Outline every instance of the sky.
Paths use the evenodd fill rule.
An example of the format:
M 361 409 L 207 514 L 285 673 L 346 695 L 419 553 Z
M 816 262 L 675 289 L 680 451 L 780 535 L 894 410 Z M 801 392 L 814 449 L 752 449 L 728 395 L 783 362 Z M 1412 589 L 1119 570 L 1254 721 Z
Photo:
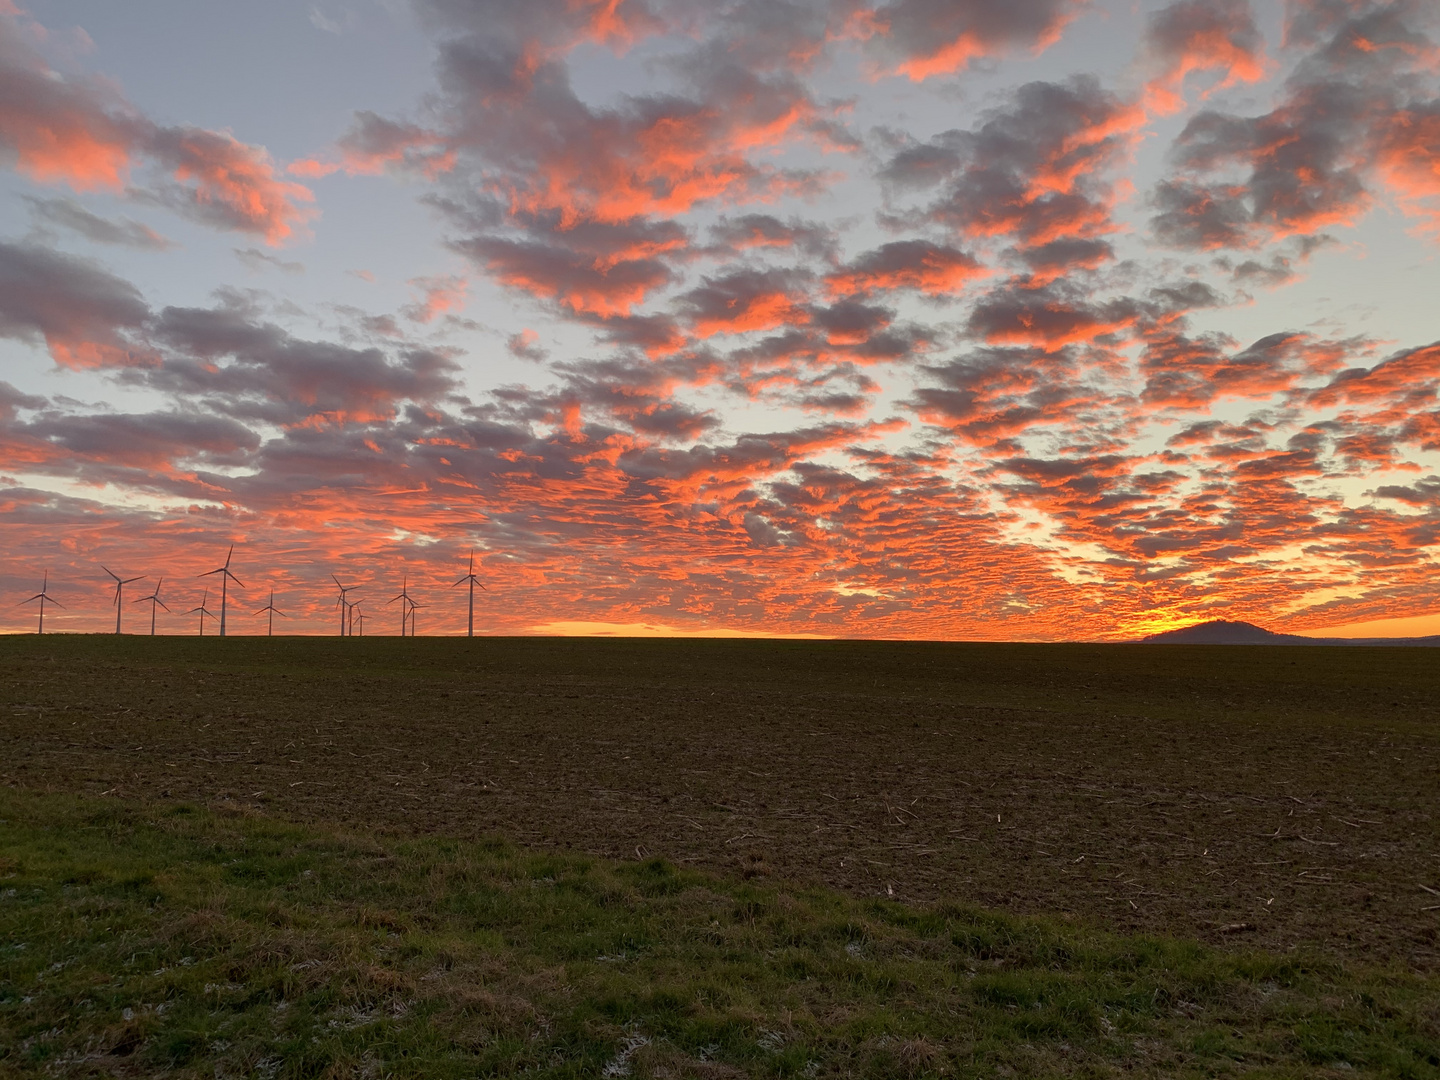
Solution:
M 476 560 L 476 633 L 680 634 L 1113 641 L 1220 617 L 1294 633 L 1440 634 L 1440 271 L 1440 7 L 1431 0 L 339 0 L 200 5 L 184 0 L 0 0 L 0 632 L 33 630 L 38 606 L 20 603 L 48 582 L 47 632 L 114 629 L 112 572 L 126 578 L 125 629 L 149 631 L 149 605 L 132 602 L 160 587 L 159 633 L 196 633 L 232 544 L 229 633 L 263 633 L 272 589 L 282 633 L 336 633 L 336 578 L 361 598 L 367 633 L 399 633 L 402 585 L 416 600 L 420 634 L 465 633 L 469 558 Z

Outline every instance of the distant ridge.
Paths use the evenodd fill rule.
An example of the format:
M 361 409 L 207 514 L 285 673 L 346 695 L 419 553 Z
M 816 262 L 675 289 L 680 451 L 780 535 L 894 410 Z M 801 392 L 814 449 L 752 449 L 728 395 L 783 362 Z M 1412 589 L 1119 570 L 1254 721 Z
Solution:
M 1145 636 L 1140 643 L 1153 644 L 1217 644 L 1334 646 L 1353 645 L 1386 646 L 1440 647 L 1440 635 L 1409 638 L 1318 638 L 1272 632 L 1249 622 L 1224 620 L 1213 620 L 1183 628 Z

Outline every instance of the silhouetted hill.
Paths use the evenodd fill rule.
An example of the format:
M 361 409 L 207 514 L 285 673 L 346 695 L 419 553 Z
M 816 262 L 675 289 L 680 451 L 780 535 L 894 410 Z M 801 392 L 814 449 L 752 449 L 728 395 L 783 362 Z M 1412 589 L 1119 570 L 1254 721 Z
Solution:
M 1403 646 L 1440 647 L 1440 636 L 1409 638 L 1315 638 L 1298 635 L 1276 633 L 1251 623 L 1242 621 L 1213 620 L 1175 630 L 1149 635 L 1141 639 L 1141 643 L 1158 644 L 1236 644 L 1328 646 L 1337 645 Z
M 1142 639 L 1143 643 L 1169 644 L 1312 644 L 1313 640 L 1296 635 L 1278 634 L 1251 623 L 1242 621 L 1214 620 L 1175 630 L 1149 635 Z

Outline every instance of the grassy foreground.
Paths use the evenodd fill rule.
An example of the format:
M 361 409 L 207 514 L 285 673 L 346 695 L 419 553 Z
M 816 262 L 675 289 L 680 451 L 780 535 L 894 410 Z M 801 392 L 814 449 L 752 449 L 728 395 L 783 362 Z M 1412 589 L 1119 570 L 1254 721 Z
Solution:
M 576 856 L 527 854 L 502 843 L 358 836 L 316 826 L 300 827 L 253 813 L 44 795 L 0 788 L 0 1076 L 572 1076 L 1350 1076 L 1440 1077 L 1440 983 L 1427 976 L 1350 968 L 1321 958 L 1217 951 L 1195 943 L 1115 934 L 952 906 L 921 908 L 818 890 L 763 886 L 675 868 L 661 860 L 621 863 Z

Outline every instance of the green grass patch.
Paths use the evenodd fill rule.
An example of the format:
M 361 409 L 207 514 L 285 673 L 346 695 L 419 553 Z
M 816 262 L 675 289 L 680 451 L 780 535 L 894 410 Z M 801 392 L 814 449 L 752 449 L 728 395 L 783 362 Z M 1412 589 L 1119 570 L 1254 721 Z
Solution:
M 535 1077 L 1275 1076 L 1440 1077 L 1440 983 L 1407 973 L 1354 969 L 1316 957 L 1216 951 L 1187 941 L 1112 935 L 1074 925 L 949 906 L 919 907 L 722 879 L 653 860 L 633 863 L 526 853 L 502 843 L 365 837 L 248 814 L 0 791 L 0 1076 Z

